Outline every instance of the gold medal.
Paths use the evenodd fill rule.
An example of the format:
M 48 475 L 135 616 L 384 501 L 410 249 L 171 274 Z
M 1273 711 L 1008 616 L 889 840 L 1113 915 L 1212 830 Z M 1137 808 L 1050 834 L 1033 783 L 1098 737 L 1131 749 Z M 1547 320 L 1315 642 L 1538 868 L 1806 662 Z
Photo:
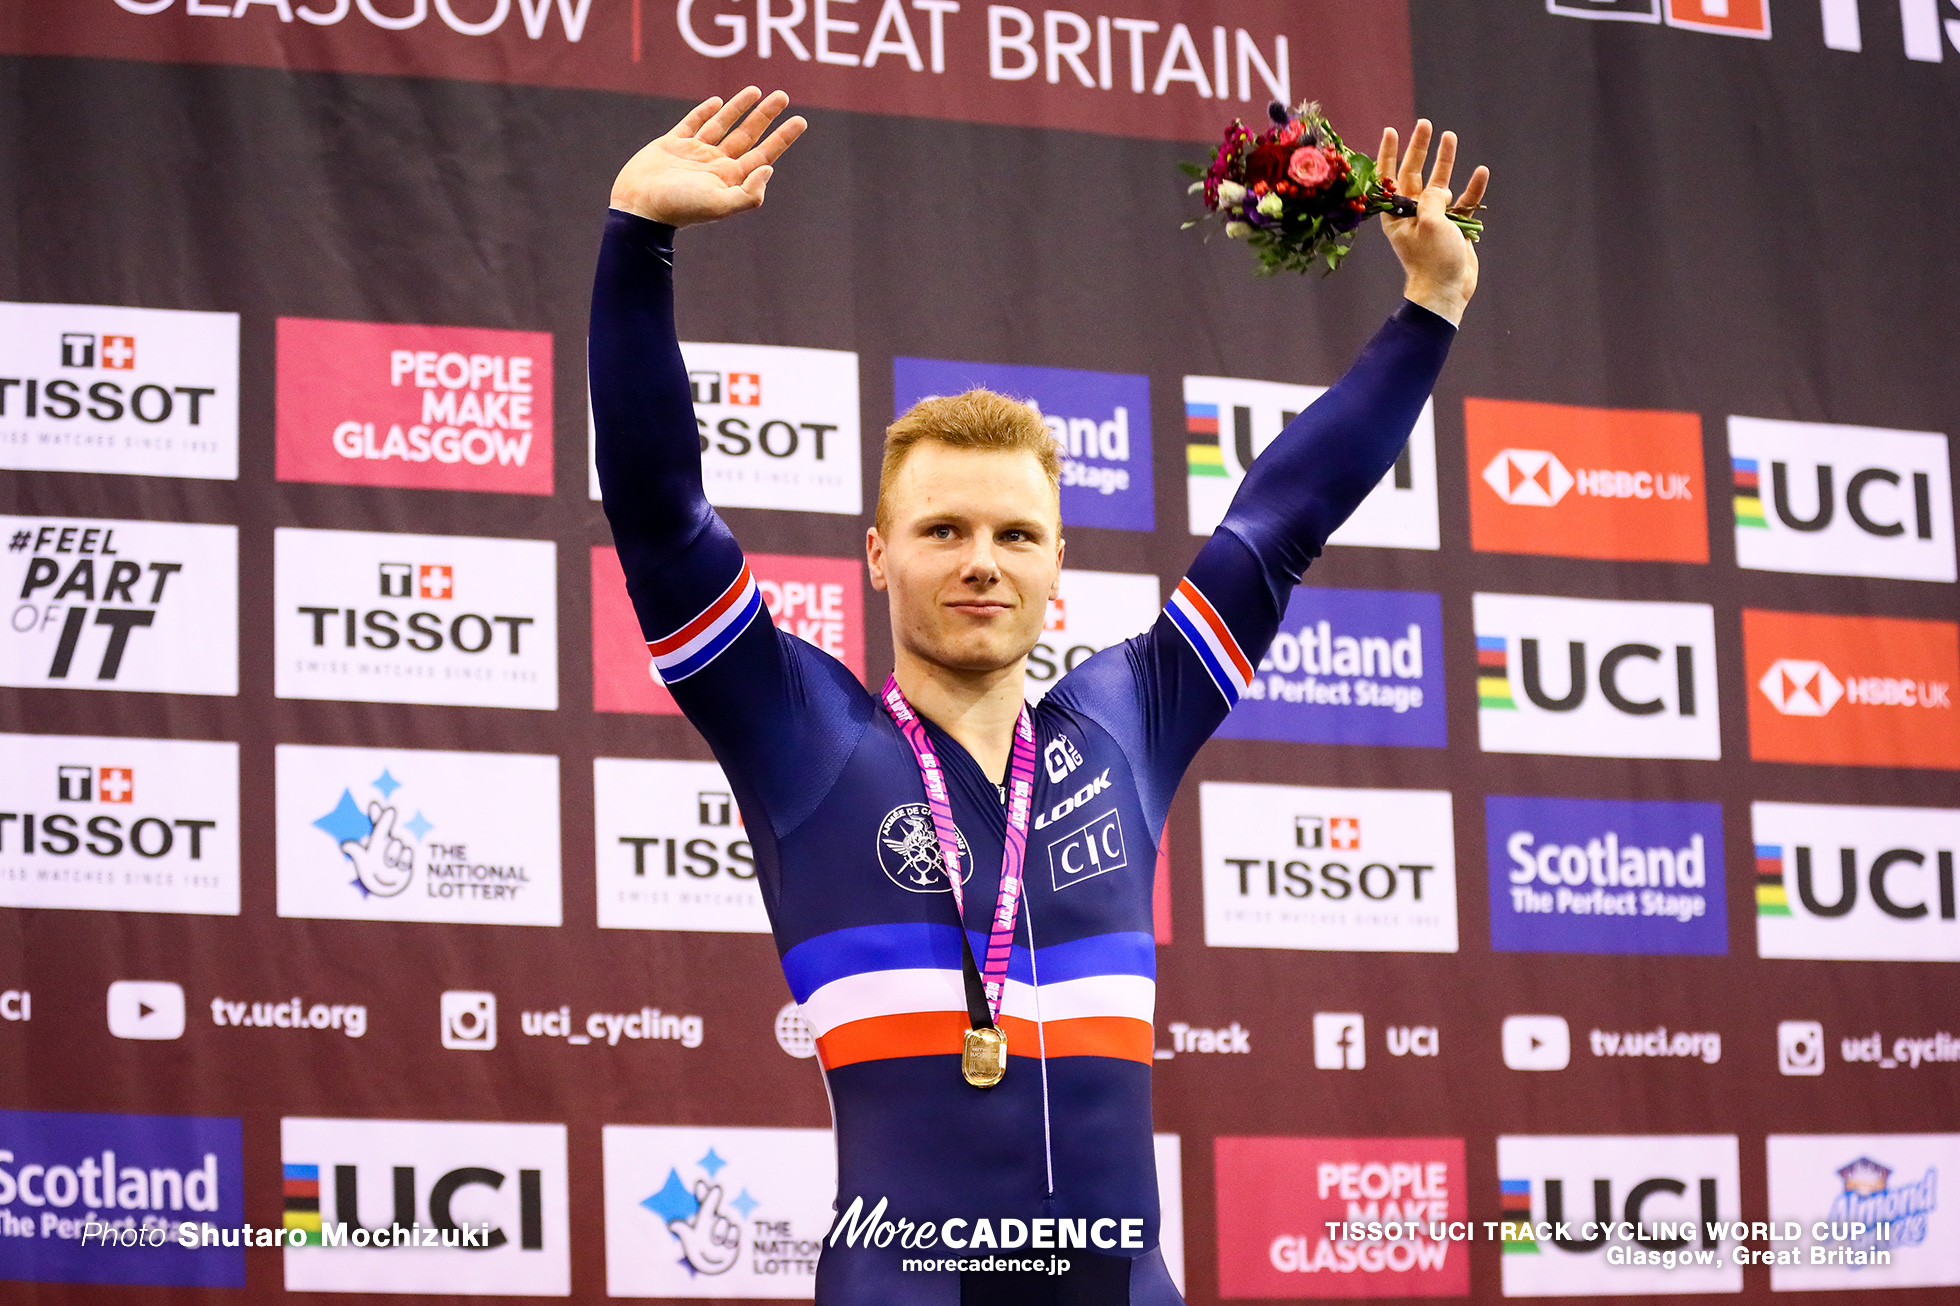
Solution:
M 989 1088 L 1003 1080 L 1006 1066 L 1007 1049 L 1005 1036 L 997 1027 L 970 1028 L 965 1035 L 962 1057 L 962 1074 L 968 1083 L 979 1088 Z

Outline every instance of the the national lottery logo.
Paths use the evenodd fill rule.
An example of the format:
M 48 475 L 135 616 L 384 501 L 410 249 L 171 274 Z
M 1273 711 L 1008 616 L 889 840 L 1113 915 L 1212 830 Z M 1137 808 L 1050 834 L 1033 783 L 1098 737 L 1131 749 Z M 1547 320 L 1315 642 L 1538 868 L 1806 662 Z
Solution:
M 329 748 L 286 745 L 276 749 L 279 910 L 282 916 L 517 924 L 560 923 L 557 768 L 555 757 Z
M 1149 530 L 1155 525 L 1149 380 L 1146 376 L 1030 366 L 901 357 L 894 360 L 894 413 L 900 415 L 925 398 L 958 394 L 980 386 L 1026 401 L 1040 413 L 1061 454 L 1060 502 L 1063 520 L 1072 526 Z
M 1486 800 L 1492 947 L 1499 951 L 1723 955 L 1727 950 L 1726 900 L 1720 804 L 1488 796 Z
M 756 878 L 755 855 L 749 832 L 723 771 L 713 762 L 598 758 L 594 762 L 594 825 L 599 926 L 605 928 L 767 933 L 770 927 Z
M 1248 468 L 1300 414 L 1326 393 L 1327 387 L 1213 376 L 1187 376 L 1182 379 L 1185 420 L 1188 528 L 1193 535 L 1209 535 L 1217 528 Z M 1433 403 L 1426 402 L 1392 468 L 1327 542 L 1331 545 L 1429 549 L 1441 547 L 1436 493 Z
M 857 355 L 853 352 L 782 346 L 682 341 L 680 346 L 687 371 L 702 456 L 703 490 L 712 505 L 855 515 L 862 509 L 861 438 Z M 590 496 L 600 498 L 595 461 L 589 465 Z
M 887 878 L 900 887 L 914 893 L 951 893 L 951 885 L 944 868 L 944 860 L 929 806 L 924 803 L 914 803 L 892 808 L 881 822 L 876 835 L 876 856 Z M 971 854 L 965 835 L 955 826 L 962 885 L 970 880 L 973 872 Z
M 565 1296 L 570 1294 L 568 1188 L 565 1125 L 559 1124 L 288 1118 L 281 1120 L 280 1154 L 283 1195 L 284 1287 L 289 1292 L 355 1292 Z
M 1760 1260 L 1769 1264 L 1773 1292 L 1960 1286 L 1960 1211 L 1941 1199 L 1940 1180 L 1960 1166 L 1960 1135 L 1924 1133 L 1864 1135 L 1770 1135 L 1767 1140 L 1768 1203 L 1773 1228 L 1781 1237 Z
M 551 709 L 557 706 L 556 548 L 551 542 L 280 528 L 274 533 L 275 689 L 279 697 Z
M 1304 742 L 1441 747 L 1447 745 L 1440 596 L 1430 593 L 1299 587 L 1294 590 L 1275 637 L 1243 695 L 1217 733 L 1226 737 L 1276 739 Z
M 236 314 L 59 304 L 0 304 L 0 468 L 233 479 L 237 478 L 238 319 Z
M 1043 631 L 1027 661 L 1027 692 L 1030 702 L 1037 702 L 1064 676 L 1102 650 L 1121 643 L 1149 629 L 1161 611 L 1160 582 L 1154 574 L 1116 573 L 1065 569 L 1061 572 L 1057 596 L 1048 602 Z
M 1706 509 L 1702 503 L 1703 461 L 1700 418 L 1691 413 L 1596 408 L 1475 398 L 1464 401 L 1473 548 L 1485 551 L 1626 560 L 1706 562 L 1708 558 Z
M 1473 598 L 1477 656 L 1475 667 L 1480 743 L 1484 751 L 1600 756 L 1718 759 L 1721 751 L 1716 695 L 1713 609 L 1701 604 L 1611 601 L 1519 595 L 1475 594 Z
M 1760 760 L 1879 766 L 1915 766 L 1960 769 L 1960 706 L 1956 706 L 1956 684 L 1960 682 L 1960 627 L 1951 622 L 1743 610 L 1745 673 L 1752 688 L 1748 701 L 1751 756 Z
M 829 1130 L 805 1129 L 652 1127 L 608 1125 L 603 1131 L 608 1293 L 613 1296 L 680 1298 L 807 1298 L 813 1293 L 816 1262 L 831 1221 L 836 1182 L 834 1141 Z
M 1755 863 L 1755 893 L 1758 954 L 1765 957 L 1852 960 L 1960 960 L 1960 903 L 1956 903 L 1956 857 L 1960 850 L 1960 811 L 1930 809 L 1755 803 L 1751 807 Z
M 1736 1136 L 1501 1136 L 1496 1140 L 1502 1222 L 1502 1294 L 1513 1297 L 1741 1292 L 1742 1264 L 1730 1254 L 1747 1226 L 1740 1226 L 1739 1148 Z
M 1208 782 L 1200 787 L 1207 945 L 1347 951 L 1455 952 L 1458 945 L 1451 795 L 1442 792 L 1319 788 Z
M 1945 434 L 1731 416 L 1727 421 L 1737 564 L 1748 569 L 1952 582 L 1957 577 L 1948 442 Z
M 11 735 L 0 739 L 0 906 L 236 915 L 239 909 L 237 746 L 231 743 Z
M 0 684 L 23 687 L 193 693 L 232 695 L 237 693 L 237 528 L 229 526 L 90 519 L 0 517 L 0 536 L 7 542 L 0 572 L 14 601 L 0 636 Z

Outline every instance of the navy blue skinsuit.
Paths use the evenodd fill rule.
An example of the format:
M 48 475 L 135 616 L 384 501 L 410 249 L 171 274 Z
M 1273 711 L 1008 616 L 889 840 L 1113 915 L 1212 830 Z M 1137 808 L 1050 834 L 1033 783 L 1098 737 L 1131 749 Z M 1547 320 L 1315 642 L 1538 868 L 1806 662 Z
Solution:
M 1005 1081 L 990 1090 L 967 1086 L 958 1068 L 966 1015 L 957 922 L 910 748 L 871 694 L 835 659 L 772 625 L 734 538 L 703 495 L 696 421 L 672 315 L 672 228 L 614 210 L 609 216 L 596 275 L 588 352 L 598 474 L 628 588 L 657 668 L 726 771 L 752 837 L 758 877 L 789 986 L 816 1030 L 837 1130 L 840 1212 L 886 1202 L 885 1220 L 937 1225 L 929 1247 L 829 1242 L 817 1270 L 816 1300 L 834 1306 L 928 1306 L 990 1301 L 1171 1305 L 1179 1300 L 1161 1258 L 1150 1095 L 1155 981 L 1152 900 L 1155 844 L 1183 770 L 1237 700 L 1274 634 L 1290 593 L 1327 538 L 1394 463 L 1439 373 L 1455 328 L 1434 313 L 1405 302 L 1339 383 L 1312 405 L 1253 464 L 1224 519 L 1151 629 L 1078 665 L 1033 709 L 1039 756 L 1022 907 L 1001 1021 L 1011 1052 Z M 975 955 L 984 955 L 1005 831 L 997 787 L 959 745 L 927 723 L 947 772 L 956 823 L 969 849 L 964 889 Z M 1067 1256 L 1076 1269 L 1063 1281 L 901 1268 L 904 1257 Z M 1024 1229 L 1051 1249 L 999 1247 Z

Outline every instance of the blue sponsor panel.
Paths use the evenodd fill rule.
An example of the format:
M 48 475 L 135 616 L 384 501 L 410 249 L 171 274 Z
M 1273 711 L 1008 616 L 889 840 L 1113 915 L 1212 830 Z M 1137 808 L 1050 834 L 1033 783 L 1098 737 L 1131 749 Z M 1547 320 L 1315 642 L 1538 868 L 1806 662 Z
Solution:
M 241 1122 L 235 1118 L 0 1111 L 0 1280 L 18 1281 L 244 1287 L 245 1263 L 238 1232 L 244 1218 Z M 202 1238 L 204 1225 L 231 1232 L 232 1245 L 186 1247 L 179 1237 L 186 1224 Z
M 1611 954 L 1726 954 L 1728 938 L 1720 804 L 1710 803 L 1489 796 L 1486 801 L 1492 947 L 1499 951 Z
M 1098 527 L 1147 531 L 1155 529 L 1149 389 L 1147 376 L 1029 366 L 900 357 L 894 360 L 894 413 L 901 414 L 925 397 L 954 395 L 975 388 L 987 388 L 1036 405 L 1063 452 L 1060 499 L 1063 521 L 1069 527 Z
M 1446 747 L 1447 727 L 1443 689 L 1441 603 L 1435 593 L 1302 587 L 1295 589 L 1275 638 L 1242 698 L 1217 732 L 1221 736 L 1317 743 Z

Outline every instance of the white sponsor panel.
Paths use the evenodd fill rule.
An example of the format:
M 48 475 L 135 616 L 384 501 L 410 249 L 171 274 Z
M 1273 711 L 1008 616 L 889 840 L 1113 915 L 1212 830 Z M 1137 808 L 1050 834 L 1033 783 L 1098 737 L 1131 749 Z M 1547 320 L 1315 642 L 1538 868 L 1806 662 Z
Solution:
M 1740 1218 L 1739 1151 L 1736 1135 L 1665 1135 L 1661 1136 L 1499 1136 L 1496 1150 L 1506 1221 L 1531 1221 L 1552 1238 L 1506 1241 L 1501 1257 L 1502 1290 L 1505 1297 L 1727 1293 L 1741 1292 L 1744 1272 L 1731 1258 L 1736 1244 L 1728 1224 Z M 1564 1223 L 1566 1237 L 1542 1225 Z
M 1455 952 L 1458 946 L 1452 800 L 1442 791 L 1342 789 L 1208 782 L 1200 786 L 1206 945 L 1362 952 Z
M 828 1129 L 636 1126 L 608 1125 L 603 1128 L 607 1281 L 609 1297 L 807 1299 L 814 1297 L 816 1262 L 831 1221 L 837 1181 L 833 1135 Z
M 0 906 L 223 915 L 238 915 L 240 908 L 238 746 L 229 742 L 0 734 Z
M 1153 624 L 1162 606 L 1159 578 L 1153 574 L 1133 574 L 1065 569 L 1061 571 L 1058 596 L 1048 604 L 1042 636 L 1030 654 L 1028 664 L 1027 692 L 1030 702 L 1038 702 L 1056 682 L 1095 653 L 1142 633 Z
M 1487 752 L 1716 760 L 1721 756 L 1713 610 L 1706 604 L 1601 600 L 1481 593 L 1472 596 L 1479 659 L 1480 747 Z
M 1750 569 L 1952 582 L 1957 578 L 1948 436 L 1936 433 L 1732 416 L 1727 420 L 1730 454 L 1738 480 L 1735 534 L 1738 566 Z M 1747 492 L 1747 476 L 1757 478 L 1754 505 Z
M 1182 1192 L 1181 1135 L 1159 1133 L 1153 1135 L 1160 1208 L 1160 1246 L 1167 1270 L 1181 1294 L 1185 1290 L 1184 1239 Z
M 318 1184 L 320 1229 L 306 1245 L 284 1252 L 284 1287 L 289 1291 L 570 1296 L 567 1130 L 563 1124 L 287 1118 L 281 1120 L 281 1158 L 287 1179 L 312 1177 Z M 393 1240 L 392 1225 L 413 1230 L 417 1245 L 374 1245 L 376 1233 Z M 458 1244 L 466 1233 L 480 1240 L 474 1245 L 426 1245 L 431 1230 L 441 1244 L 445 1233 Z M 403 1197 L 412 1197 L 412 1210 L 400 1205 Z
M 557 708 L 556 545 L 548 541 L 279 528 L 275 533 L 275 690 L 277 697 L 543 709 Z
M 25 470 L 111 473 L 236 480 L 238 446 L 238 314 L 89 305 L 0 303 L 0 467 Z
M 276 750 L 278 915 L 285 917 L 557 926 L 561 921 L 558 758 L 549 756 L 281 745 Z
M 702 449 L 702 472 L 705 495 L 714 506 L 857 514 L 862 511 L 861 450 L 857 355 L 853 352 L 796 347 L 683 341 L 680 345 L 688 372 Z M 600 499 L 596 462 L 588 455 L 589 497 Z
M 1771 1221 L 1783 1234 L 1794 1224 L 1798 1237 L 1769 1244 L 1769 1250 L 1792 1254 L 1769 1262 L 1773 1292 L 1960 1286 L 1960 1203 L 1941 1191 L 1941 1180 L 1960 1174 L 1960 1133 L 1870 1135 L 1770 1135 L 1767 1140 L 1768 1199 Z
M 0 536 L 8 541 L 0 582 L 12 602 L 0 647 L 0 683 L 10 686 L 237 695 L 237 527 L 119 520 L 0 516 Z
M 769 934 L 770 928 L 757 881 L 750 838 L 723 771 L 713 762 L 597 758 L 593 761 L 598 924 L 602 928 Z
M 1758 954 L 1763 957 L 1851 960 L 1960 961 L 1960 905 L 1956 905 L 1956 860 L 1960 860 L 1960 810 L 1811 805 L 1758 802 L 1751 806 L 1756 857 Z
M 1185 376 L 1182 381 L 1189 433 L 1197 413 L 1215 419 L 1223 476 L 1187 471 L 1190 533 L 1209 536 L 1219 525 L 1244 475 L 1248 449 L 1254 459 L 1274 441 L 1292 419 L 1327 392 L 1328 387 L 1209 376 Z M 1331 538 L 1328 544 L 1433 550 L 1441 547 L 1436 490 L 1433 400 L 1422 408 L 1402 456 Z M 1195 444 L 1205 437 L 1186 435 Z

